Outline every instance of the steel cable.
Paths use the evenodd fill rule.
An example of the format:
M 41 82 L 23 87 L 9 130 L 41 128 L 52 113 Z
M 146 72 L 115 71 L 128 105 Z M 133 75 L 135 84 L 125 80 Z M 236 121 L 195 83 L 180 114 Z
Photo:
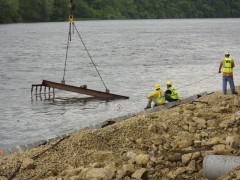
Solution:
M 66 67 L 67 59 L 68 55 L 69 43 L 71 39 L 71 23 L 69 23 L 69 31 L 68 36 L 67 47 L 65 60 L 64 71 L 62 83 L 65 84 L 65 77 Z
M 97 68 L 88 50 L 79 32 L 74 23 L 73 24 L 73 25 L 75 29 L 76 30 L 79 37 L 88 55 L 91 61 L 99 76 L 104 86 L 105 86 L 106 92 L 110 92 L 109 91 L 106 86 Z

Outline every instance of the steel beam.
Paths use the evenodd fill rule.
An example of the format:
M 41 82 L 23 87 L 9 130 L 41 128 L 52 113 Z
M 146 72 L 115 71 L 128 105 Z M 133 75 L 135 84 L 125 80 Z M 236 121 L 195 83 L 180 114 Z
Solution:
M 70 85 L 63 84 L 49 81 L 45 80 L 43 80 L 42 85 L 47 86 L 49 87 L 58 89 L 67 91 L 74 92 L 87 95 L 93 96 L 99 99 L 129 99 L 129 97 L 115 94 L 99 91 L 94 90 L 85 88 L 78 87 Z

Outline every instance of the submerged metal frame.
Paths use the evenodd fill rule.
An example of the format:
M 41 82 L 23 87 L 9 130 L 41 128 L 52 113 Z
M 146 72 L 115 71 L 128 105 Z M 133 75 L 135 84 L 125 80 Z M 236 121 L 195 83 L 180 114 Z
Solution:
M 87 95 L 92 96 L 98 99 L 129 99 L 129 97 L 120 95 L 114 94 L 108 92 L 104 92 L 91 89 L 79 87 L 54 82 L 45 80 L 43 80 L 42 84 L 34 84 L 32 85 L 31 94 L 33 91 L 34 86 L 35 88 L 36 93 L 39 86 L 40 88 L 40 93 L 43 86 L 45 91 L 46 91 L 46 87 L 48 87 L 50 92 L 50 88 L 62 90 L 73 92 L 81 94 L 83 94 Z

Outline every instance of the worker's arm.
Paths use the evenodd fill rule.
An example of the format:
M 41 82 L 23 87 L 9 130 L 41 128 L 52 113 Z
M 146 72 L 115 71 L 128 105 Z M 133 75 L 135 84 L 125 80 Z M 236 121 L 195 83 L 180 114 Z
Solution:
M 221 73 L 221 70 L 223 65 L 223 61 L 221 61 L 219 68 L 218 74 L 219 73 Z
M 234 60 L 232 58 L 232 68 L 236 67 L 235 66 Z
M 167 90 L 166 89 L 165 94 L 167 94 L 171 95 L 172 94 L 171 90 Z
M 157 91 L 153 93 L 148 95 L 147 98 L 155 97 L 159 96 L 159 92 Z

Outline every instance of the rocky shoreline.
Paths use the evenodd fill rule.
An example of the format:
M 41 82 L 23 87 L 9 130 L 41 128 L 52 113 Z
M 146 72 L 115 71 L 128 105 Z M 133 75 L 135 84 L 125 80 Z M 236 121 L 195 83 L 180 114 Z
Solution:
M 91 129 L 87 128 L 83 130 L 64 137 L 57 141 L 50 142 L 37 148 L 32 149 L 10 155 L 0 159 L 0 179 L 40 179 L 61 180 L 69 179 L 73 180 L 84 179 L 122 179 L 126 180 L 131 179 L 206 179 L 203 174 L 203 157 L 210 154 L 231 155 L 240 156 L 240 137 L 239 133 L 240 117 L 240 95 L 224 95 L 220 92 L 215 93 L 201 97 L 191 102 L 182 101 L 179 105 L 170 109 L 149 113 L 141 113 L 136 116 L 100 129 Z M 218 179 L 227 179 L 240 178 L 240 170 L 236 169 L 230 173 Z M 239 86 L 236 91 L 240 92 Z

